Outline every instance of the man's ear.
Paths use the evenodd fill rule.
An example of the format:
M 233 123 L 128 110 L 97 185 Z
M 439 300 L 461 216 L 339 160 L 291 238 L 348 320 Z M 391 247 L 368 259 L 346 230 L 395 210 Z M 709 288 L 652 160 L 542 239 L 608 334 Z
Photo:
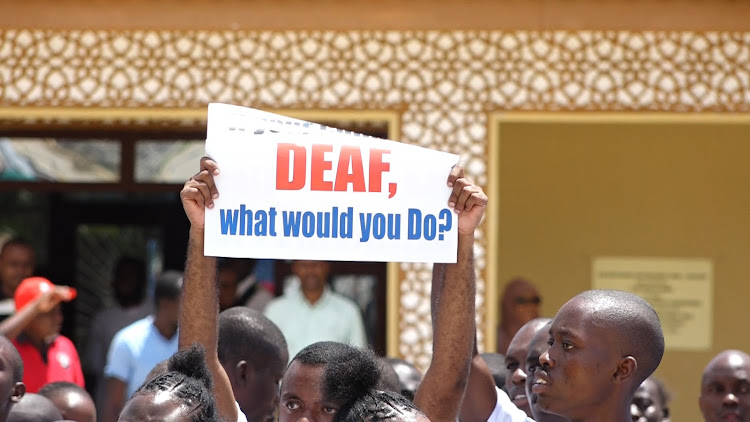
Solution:
M 625 382 L 630 381 L 634 374 L 637 369 L 638 364 L 635 358 L 631 356 L 627 356 L 620 361 L 613 375 L 613 381 L 616 383 L 621 383 Z
M 245 386 L 252 382 L 255 375 L 254 367 L 244 360 L 239 360 L 236 364 L 235 369 L 237 376 L 238 380 Z
M 13 389 L 13 394 L 11 395 L 10 400 L 14 403 L 18 403 L 25 394 L 26 390 L 26 385 L 22 382 L 16 382 Z

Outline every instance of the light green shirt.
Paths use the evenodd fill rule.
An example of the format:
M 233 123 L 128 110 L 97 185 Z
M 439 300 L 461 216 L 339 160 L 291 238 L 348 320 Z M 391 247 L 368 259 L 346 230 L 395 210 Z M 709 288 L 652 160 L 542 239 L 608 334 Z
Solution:
M 300 350 L 309 345 L 321 341 L 335 341 L 349 344 L 360 347 L 367 347 L 365 332 L 360 310 L 352 301 L 345 297 L 332 291 L 327 286 L 320 298 L 315 304 L 310 304 L 301 291 L 297 290 L 285 293 L 284 295 L 269 302 L 265 309 L 265 315 L 278 326 L 284 335 L 288 346 L 290 359 L 295 357 Z

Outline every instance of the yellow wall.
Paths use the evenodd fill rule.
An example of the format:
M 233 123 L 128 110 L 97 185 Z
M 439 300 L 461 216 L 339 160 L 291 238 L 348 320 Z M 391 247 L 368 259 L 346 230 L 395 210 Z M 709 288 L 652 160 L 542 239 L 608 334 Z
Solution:
M 750 335 L 747 330 L 746 299 L 750 293 L 750 190 L 747 185 L 750 180 L 750 118 L 746 116 L 702 117 L 697 114 L 638 120 L 638 115 L 616 119 L 581 113 L 574 115 L 539 115 L 499 122 L 499 140 L 492 140 L 495 153 L 499 153 L 499 231 L 498 276 L 503 281 L 517 275 L 528 276 L 539 285 L 544 299 L 543 314 L 551 317 L 563 303 L 579 292 L 591 287 L 591 261 L 596 256 L 703 257 L 713 260 L 715 305 L 713 349 L 699 352 L 668 351 L 657 373 L 674 393 L 673 421 L 700 421 L 697 403 L 701 371 L 710 358 L 719 351 L 728 348 L 750 349 Z

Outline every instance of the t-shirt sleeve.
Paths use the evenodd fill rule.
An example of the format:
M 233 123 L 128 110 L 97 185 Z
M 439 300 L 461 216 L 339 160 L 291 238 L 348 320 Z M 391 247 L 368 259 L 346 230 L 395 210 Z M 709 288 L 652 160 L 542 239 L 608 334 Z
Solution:
M 128 384 L 133 374 L 132 361 L 132 352 L 120 331 L 114 338 L 112 342 L 108 353 L 107 362 L 104 371 L 105 377 L 109 377 L 116 378 Z
M 503 391 L 496 387 L 497 401 L 495 408 L 488 419 L 488 422 L 534 422 L 533 420 L 527 417 L 526 413 L 514 405 L 510 400 L 507 394 Z
M 238 403 L 236 401 L 236 405 L 238 413 L 238 417 L 237 422 L 248 422 L 246 416 L 242 411 Z

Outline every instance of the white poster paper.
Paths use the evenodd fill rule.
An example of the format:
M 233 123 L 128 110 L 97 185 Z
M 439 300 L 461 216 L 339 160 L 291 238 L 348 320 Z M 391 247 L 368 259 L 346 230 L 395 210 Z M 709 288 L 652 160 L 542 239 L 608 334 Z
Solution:
M 626 291 L 639 295 L 651 304 L 659 316 L 665 338 L 666 348 L 673 350 L 706 350 L 711 348 L 713 312 L 713 263 L 707 259 L 643 258 L 613 257 L 600 257 L 593 260 L 593 287 L 597 289 L 613 289 Z
M 205 253 L 212 256 L 287 259 L 405 262 L 456 262 L 457 218 L 447 205 L 451 190 L 446 184 L 451 167 L 458 163 L 458 156 L 415 146 L 369 137 L 257 110 L 222 104 L 209 104 L 206 153 L 218 163 L 221 173 L 214 178 L 220 194 L 213 209 L 206 209 Z

